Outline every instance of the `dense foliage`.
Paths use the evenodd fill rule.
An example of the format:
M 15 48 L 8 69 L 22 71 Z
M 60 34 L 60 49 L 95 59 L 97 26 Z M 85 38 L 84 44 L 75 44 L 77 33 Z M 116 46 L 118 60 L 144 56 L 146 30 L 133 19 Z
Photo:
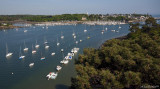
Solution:
M 103 45 L 100 49 L 88 48 L 84 49 L 83 54 L 79 56 L 75 66 L 76 67 L 77 75 L 76 77 L 71 79 L 72 82 L 71 89 L 137 89 L 141 88 L 145 86 L 158 86 L 160 83 L 160 27 L 153 18 L 148 18 L 143 26 L 142 24 L 142 28 L 139 28 L 139 24 L 130 24 L 132 25 L 130 29 L 132 31 L 128 35 L 126 39 L 115 39 L 109 40 L 103 44 Z
M 131 15 L 129 14 L 123 14 L 125 15 L 117 14 L 112 15 L 106 14 L 108 15 L 96 14 L 89 14 L 91 15 L 83 14 L 63 14 L 61 15 L 0 15 L 0 21 L 9 21 L 20 20 L 31 21 L 38 22 L 53 21 L 82 21 L 82 17 L 84 17 L 89 21 L 105 20 L 105 21 L 107 20 L 122 21 L 126 20 L 124 21 L 132 20 L 127 17 Z M 133 13 L 132 17 L 139 17 L 143 15 L 144 16 L 145 16 L 147 15 L 139 14 L 134 15 Z

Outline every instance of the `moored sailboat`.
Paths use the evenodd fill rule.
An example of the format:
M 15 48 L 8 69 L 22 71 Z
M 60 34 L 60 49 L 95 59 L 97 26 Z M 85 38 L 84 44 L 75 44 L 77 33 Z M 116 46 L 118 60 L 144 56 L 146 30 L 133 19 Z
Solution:
M 32 54 L 35 54 L 36 52 L 37 51 L 33 48 L 33 44 L 32 47 Z
M 24 47 L 26 47 L 22 50 L 27 51 L 28 51 L 28 47 L 27 49 L 26 45 L 24 40 Z
M 21 50 L 21 46 L 20 48 L 19 59 L 24 59 L 25 57 L 26 56 L 22 55 Z
M 58 41 L 58 37 L 57 39 L 57 46 L 61 45 L 60 44 Z
M 6 57 L 9 57 L 13 55 L 13 53 L 9 52 L 8 51 L 8 47 L 6 43 Z
M 37 39 L 36 42 L 35 48 L 39 48 L 40 45 L 37 44 Z
M 61 31 L 61 39 L 64 39 L 64 37 Z
M 41 59 L 39 60 L 45 60 L 45 58 L 46 57 L 42 56 L 42 51 L 41 53 Z

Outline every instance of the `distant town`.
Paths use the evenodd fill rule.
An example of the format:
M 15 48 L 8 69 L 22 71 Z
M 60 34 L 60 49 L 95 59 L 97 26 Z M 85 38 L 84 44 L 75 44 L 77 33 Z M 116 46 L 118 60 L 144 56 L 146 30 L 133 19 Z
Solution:
M 0 29 L 15 28 L 17 28 L 17 26 L 14 26 L 11 24 L 16 23 L 25 23 L 29 24 L 26 26 L 35 25 L 64 25 L 75 24 L 82 23 L 80 24 L 97 25 L 101 25 L 120 24 L 124 24 L 134 22 L 143 22 L 150 17 L 151 17 L 151 15 L 145 14 L 63 14 L 61 15 L 0 15 Z

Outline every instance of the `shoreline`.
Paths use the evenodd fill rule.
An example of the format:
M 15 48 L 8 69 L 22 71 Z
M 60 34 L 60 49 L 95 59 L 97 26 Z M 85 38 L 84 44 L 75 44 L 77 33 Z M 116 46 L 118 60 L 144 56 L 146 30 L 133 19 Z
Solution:
M 34 22 L 29 21 L 25 22 L 16 22 L 14 23 L 27 24 L 30 26 L 32 25 L 41 26 L 47 26 L 62 25 L 73 25 L 80 24 L 95 25 L 117 25 L 124 24 L 128 24 L 128 23 L 120 21 L 58 21 L 44 22 Z
M 0 26 L 0 30 L 5 30 L 17 28 L 22 28 L 22 26 L 16 26 L 13 25 L 9 26 Z
M 113 39 L 124 40 L 128 38 L 127 36 L 129 33 L 126 35 L 114 38 L 112 38 L 108 40 L 106 40 L 106 41 L 102 43 L 98 49 L 102 48 L 104 45 L 104 43 L 106 43 L 108 41 Z
M 40 24 L 47 24 L 45 25 L 49 24 L 60 23 L 64 24 L 62 23 L 67 24 L 82 24 L 95 25 L 107 25 L 107 24 L 111 25 L 114 24 L 112 25 L 117 24 L 128 24 L 128 22 L 122 21 L 110 21 L 112 20 L 106 21 L 86 21 L 88 20 L 82 21 L 54 21 L 40 22 L 27 21 L 21 20 L 17 20 L 13 21 L 0 21 L 0 23 L 10 23 L 14 24 L 18 23 L 25 24 L 33 24 L 31 25 Z

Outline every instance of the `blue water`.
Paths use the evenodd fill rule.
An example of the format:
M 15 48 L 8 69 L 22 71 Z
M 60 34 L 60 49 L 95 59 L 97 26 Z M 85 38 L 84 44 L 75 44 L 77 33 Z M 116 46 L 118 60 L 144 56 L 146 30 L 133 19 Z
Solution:
M 118 29 L 118 25 L 108 25 L 104 26 L 106 28 L 107 26 L 108 30 L 103 33 L 105 34 L 101 34 L 101 30 L 103 29 L 103 26 L 97 25 L 93 26 L 91 26 L 87 25 L 86 29 L 89 30 L 85 33 L 84 34 L 85 25 L 81 24 L 79 24 L 75 26 L 74 25 L 58 26 L 49 26 L 48 29 L 44 28 L 44 29 L 40 26 L 36 26 L 36 28 L 31 27 L 25 28 L 19 28 L 18 32 L 16 29 L 12 29 L 4 31 L 0 31 L 0 89 L 65 89 L 69 87 L 71 83 L 71 77 L 75 77 L 76 75 L 75 69 L 74 66 L 74 61 L 78 59 L 77 58 L 78 54 L 82 54 L 83 50 L 83 48 L 88 48 L 92 47 L 97 48 L 104 42 L 107 40 L 118 37 L 123 36 L 129 33 L 128 28 L 129 30 L 129 26 L 128 24 L 124 25 L 121 25 L 122 29 Z M 66 65 L 61 65 L 60 62 L 67 53 L 71 51 L 73 47 L 77 47 L 81 49 L 80 50 L 72 60 Z M 56 72 L 56 66 L 59 65 L 63 66 L 62 70 L 58 73 L 58 77 L 54 80 L 47 80 L 46 75 L 50 72 Z M 19 58 L 20 46 L 23 50 L 24 46 L 24 40 L 26 44 L 26 45 L 29 49 L 27 53 L 22 50 L 22 54 L 26 55 L 25 59 L 19 60 Z M 36 41 L 36 39 L 41 48 L 37 49 L 37 53 L 33 55 L 31 52 L 32 50 L 32 45 L 35 45 Z M 13 56 L 12 57 L 7 59 L 5 56 L 6 54 L 6 43 L 8 46 L 9 52 L 13 52 Z M 47 51 L 44 47 L 44 39 L 46 39 L 49 43 L 50 48 Z M 43 54 L 42 55 L 46 57 L 46 59 L 42 61 L 40 60 L 41 56 L 41 52 Z M 75 40 L 72 35 L 73 31 L 73 29 L 76 34 L 77 38 Z M 114 32 L 111 31 L 111 29 L 119 30 L 119 32 L 118 33 Z M 35 65 L 31 68 L 29 66 L 33 61 Z M 64 36 L 64 39 L 60 39 L 61 33 L 61 31 Z M 60 44 L 59 46 L 56 45 L 57 41 L 57 37 Z M 75 41 L 79 41 L 80 39 L 83 41 L 76 44 Z M 57 53 L 53 56 L 51 56 L 52 51 L 53 52 Z M 60 52 L 61 49 L 64 49 L 64 53 Z M 24 33 L 24 30 L 26 30 L 29 32 Z M 88 40 L 87 37 L 91 37 Z

